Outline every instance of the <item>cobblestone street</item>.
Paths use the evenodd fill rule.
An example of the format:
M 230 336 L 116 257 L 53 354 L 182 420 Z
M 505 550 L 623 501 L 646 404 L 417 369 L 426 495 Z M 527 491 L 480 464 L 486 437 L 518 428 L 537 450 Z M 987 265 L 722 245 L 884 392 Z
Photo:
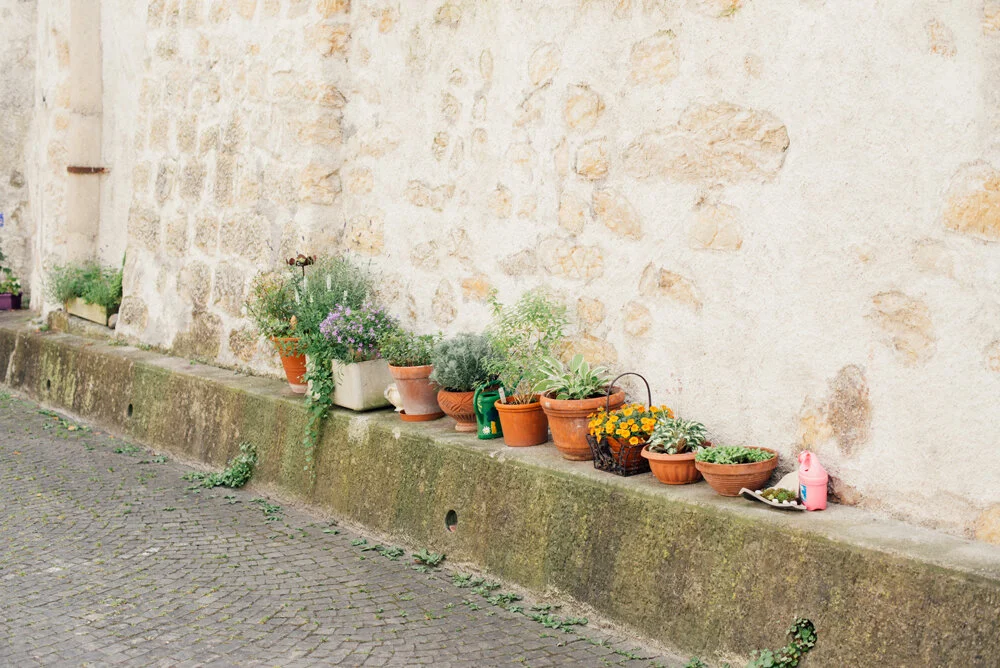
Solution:
M 585 625 L 552 628 L 571 613 L 538 608 L 540 601 L 510 601 L 504 588 L 493 588 L 450 567 L 423 569 L 391 546 L 378 550 L 376 541 L 247 490 L 205 489 L 181 478 L 189 470 L 176 462 L 52 413 L 0 390 L 0 522 L 0 595 L 3 599 L 0 664 L 12 666 L 47 665 L 265 665 L 606 666 L 677 666 L 683 663 Z

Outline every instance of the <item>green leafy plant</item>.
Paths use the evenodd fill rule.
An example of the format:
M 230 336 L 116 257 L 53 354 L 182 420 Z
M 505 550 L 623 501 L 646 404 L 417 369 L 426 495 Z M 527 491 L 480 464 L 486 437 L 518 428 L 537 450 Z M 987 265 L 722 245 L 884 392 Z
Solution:
M 534 391 L 561 400 L 579 400 L 596 397 L 605 394 L 610 377 L 605 367 L 591 367 L 581 354 L 577 354 L 566 364 L 554 357 L 545 358 L 539 363 L 538 372 L 540 378 L 534 387 Z
M 247 313 L 255 323 L 261 334 L 269 338 L 291 337 L 295 336 L 297 321 L 295 313 L 298 284 L 301 279 L 289 272 L 268 271 L 259 274 L 253 279 L 245 306 Z
M 490 298 L 493 314 L 493 322 L 488 334 L 494 351 L 486 367 L 490 374 L 497 377 L 508 393 L 507 403 L 526 404 L 537 400 L 532 389 L 539 380 L 537 370 L 544 359 L 553 356 L 556 347 L 562 342 L 568 321 L 565 305 L 560 303 L 543 290 L 534 290 L 525 293 L 511 307 L 506 307 L 498 300 L 495 291 Z
M 680 454 L 700 450 L 707 439 L 706 427 L 699 422 L 667 417 L 659 417 L 648 441 L 648 448 L 650 452 L 666 454 Z
M 379 341 L 379 347 L 382 357 L 386 359 L 390 365 L 400 367 L 424 366 L 432 364 L 434 347 L 441 340 L 441 335 L 418 335 L 402 328 L 398 328 L 384 335 Z
M 222 472 L 212 473 L 190 472 L 184 475 L 182 479 L 191 482 L 198 482 L 203 488 L 212 488 L 220 486 L 231 488 L 239 488 L 244 486 L 251 478 L 258 459 L 256 447 L 249 442 L 244 441 L 239 445 L 240 452 L 231 460 Z
M 798 495 L 796 491 L 782 488 L 770 488 L 762 491 L 761 496 L 769 500 L 778 502 L 793 501 L 798 501 Z
M 425 548 L 420 551 L 412 555 L 415 562 L 432 568 L 440 565 L 445 559 L 445 554 L 441 553 L 431 552 Z
M 0 294 L 10 294 L 16 296 L 21 294 L 22 290 L 20 281 L 14 273 L 12 268 L 4 266 L 6 258 L 1 248 L 0 250 Z
M 718 446 L 701 449 L 696 455 L 696 461 L 719 464 L 746 464 L 766 461 L 776 457 L 774 453 L 762 449 L 739 446 Z
M 433 348 L 431 361 L 434 366 L 430 379 L 446 390 L 460 392 L 473 391 L 479 385 L 489 380 L 490 374 L 488 369 L 492 348 L 488 336 L 477 334 L 463 333 L 439 342 Z
M 48 294 L 53 300 L 62 303 L 78 298 L 87 303 L 103 307 L 108 314 L 117 313 L 122 299 L 122 270 L 103 266 L 91 262 L 81 265 L 65 265 L 55 267 L 49 274 Z
M 797 618 L 792 626 L 788 629 L 787 634 L 789 641 L 787 645 L 775 651 L 765 649 L 755 653 L 746 668 L 795 668 L 806 654 L 814 648 L 817 640 L 817 634 L 814 624 L 809 619 Z

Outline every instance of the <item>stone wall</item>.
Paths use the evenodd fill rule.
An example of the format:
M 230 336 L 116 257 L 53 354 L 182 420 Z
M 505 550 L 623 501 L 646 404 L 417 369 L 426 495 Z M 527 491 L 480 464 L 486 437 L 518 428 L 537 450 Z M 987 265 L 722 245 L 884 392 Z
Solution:
M 572 305 L 578 325 L 572 347 L 619 370 L 638 369 L 651 379 L 655 399 L 709 425 L 714 441 L 775 446 L 789 465 L 797 450 L 813 448 L 834 476 L 837 497 L 952 531 L 1000 542 L 1000 466 L 984 454 L 996 445 L 1000 361 L 1000 4 L 931 2 L 835 3 L 818 0 L 599 0 L 380 2 L 365 0 L 150 0 L 145 12 L 122 0 L 104 0 L 105 159 L 114 161 L 102 195 L 101 248 L 127 228 L 126 295 L 119 326 L 123 334 L 185 354 L 275 372 L 277 361 L 240 313 L 251 275 L 296 252 L 353 251 L 383 271 L 383 295 L 406 324 L 451 332 L 483 327 L 490 288 L 507 302 L 534 285 L 550 285 Z M 59 72 L 45 69 L 44 88 Z

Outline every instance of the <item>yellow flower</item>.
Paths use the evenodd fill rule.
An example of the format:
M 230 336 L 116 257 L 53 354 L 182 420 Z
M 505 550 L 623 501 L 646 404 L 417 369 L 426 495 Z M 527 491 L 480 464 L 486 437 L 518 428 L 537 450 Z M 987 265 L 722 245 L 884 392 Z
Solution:
M 633 436 L 629 439 L 629 443 L 632 445 L 636 445 L 639 443 L 639 439 L 637 437 Z
M 619 418 L 617 415 L 612 414 L 607 417 L 608 422 L 612 423 L 616 422 Z
M 622 412 L 625 417 L 629 417 L 633 414 L 634 410 L 630 405 L 629 407 L 625 408 Z
M 611 434 L 615 432 L 615 428 L 613 423 L 609 423 L 605 426 L 605 430 L 607 434 Z

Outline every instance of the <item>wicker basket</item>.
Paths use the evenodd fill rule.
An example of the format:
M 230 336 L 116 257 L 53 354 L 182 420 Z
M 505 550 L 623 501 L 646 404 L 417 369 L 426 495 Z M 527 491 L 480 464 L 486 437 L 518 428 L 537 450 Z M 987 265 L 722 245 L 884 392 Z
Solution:
M 647 459 L 641 457 L 641 451 L 648 441 L 644 440 L 634 445 L 612 438 L 603 437 L 598 439 L 588 433 L 587 440 L 593 454 L 594 468 L 622 476 L 631 476 L 651 471 Z M 647 390 L 647 407 L 652 405 L 650 385 L 642 375 L 632 372 L 627 372 L 614 379 L 607 387 L 612 388 L 619 379 L 627 375 L 633 375 L 639 377 L 645 385 Z M 606 411 L 610 409 L 610 388 L 606 405 Z

